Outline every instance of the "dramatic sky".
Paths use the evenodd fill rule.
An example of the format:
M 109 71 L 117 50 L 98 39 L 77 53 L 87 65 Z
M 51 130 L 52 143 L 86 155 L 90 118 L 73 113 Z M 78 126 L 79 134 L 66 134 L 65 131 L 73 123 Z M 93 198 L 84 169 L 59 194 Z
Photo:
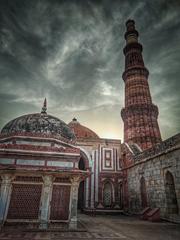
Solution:
M 124 36 L 126 19 L 133 18 L 136 22 L 136 27 L 140 34 L 140 41 L 144 47 L 143 53 L 146 66 L 150 72 L 149 81 L 153 102 L 159 106 L 159 123 L 163 138 L 167 138 L 178 132 L 180 125 L 180 93 L 180 1 L 158 0 L 106 0 L 102 1 L 84 0 L 55 0 L 0 0 L 0 128 L 8 121 L 21 115 L 34 112 L 40 112 L 43 100 L 46 96 L 48 103 L 48 113 L 56 116 L 68 123 L 74 116 L 83 124 L 94 130 L 100 137 L 117 138 L 123 139 L 123 125 L 120 115 L 120 110 L 124 104 L 124 84 L 121 76 L 124 69 L 124 57 L 122 51 L 125 44 Z

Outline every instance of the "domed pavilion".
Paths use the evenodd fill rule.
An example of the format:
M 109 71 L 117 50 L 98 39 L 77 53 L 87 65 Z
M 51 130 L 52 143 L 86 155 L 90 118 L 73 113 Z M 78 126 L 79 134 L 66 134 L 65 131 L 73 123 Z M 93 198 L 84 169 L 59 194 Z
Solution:
M 82 156 L 81 149 L 75 146 L 75 135 L 69 126 L 61 120 L 51 115 L 47 114 L 47 104 L 45 99 L 41 112 L 21 116 L 14 119 L 7 123 L 2 129 L 0 135 L 0 176 L 1 194 L 0 203 L 1 207 L 0 212 L 0 222 L 12 222 L 16 221 L 37 222 L 42 228 L 47 227 L 48 223 L 56 221 L 61 222 L 67 222 L 74 226 L 77 220 L 77 200 L 79 183 L 89 175 L 89 169 L 79 170 L 79 161 L 83 158 L 88 158 L 84 152 Z

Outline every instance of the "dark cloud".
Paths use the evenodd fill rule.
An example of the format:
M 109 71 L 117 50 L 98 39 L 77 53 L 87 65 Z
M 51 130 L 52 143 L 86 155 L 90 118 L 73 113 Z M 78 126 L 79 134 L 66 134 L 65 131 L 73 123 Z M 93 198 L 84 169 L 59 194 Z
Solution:
M 121 77 L 124 67 L 124 57 L 122 51 L 124 44 L 125 21 L 129 18 L 134 18 L 140 35 L 140 40 L 144 47 L 144 55 L 145 63 L 150 72 L 149 82 L 154 102 L 159 106 L 160 114 L 159 121 L 163 137 L 165 138 L 179 131 L 179 107 L 180 97 L 179 93 L 180 59 L 180 31 L 179 27 L 180 21 L 179 15 L 180 9 L 179 1 L 155 0 L 150 1 L 132 0 L 126 1 L 118 0 L 86 1 L 71 0 L 67 1 L 55 0 L 0 0 L 0 37 L 1 41 L 0 50 L 0 105 L 1 109 L 0 122 L 1 127 L 9 120 L 22 114 L 39 111 L 44 97 L 48 98 L 48 111 L 68 122 L 74 116 L 78 117 L 81 122 L 93 129 L 101 136 L 122 137 L 122 122 L 120 118 L 120 110 L 124 103 L 124 84 Z

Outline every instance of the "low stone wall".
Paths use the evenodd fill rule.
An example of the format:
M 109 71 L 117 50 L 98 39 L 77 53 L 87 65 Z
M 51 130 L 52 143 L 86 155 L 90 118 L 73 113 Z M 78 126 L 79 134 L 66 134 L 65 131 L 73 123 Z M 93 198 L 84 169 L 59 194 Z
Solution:
M 173 145 L 171 140 L 167 140 L 172 143 L 169 145 L 162 143 L 162 147 L 158 147 L 160 150 L 163 149 L 163 151 L 155 152 L 158 154 L 147 154 L 141 153 L 141 156 L 136 156 L 135 159 L 134 165 L 128 168 L 128 182 L 129 204 L 129 208 L 131 212 L 138 213 L 146 205 L 152 208 L 160 208 L 162 217 L 167 217 L 174 213 L 179 214 L 180 216 L 180 150 L 178 142 L 176 136 L 176 140 Z M 173 189 L 168 193 L 167 186 L 168 183 L 173 188 L 171 182 L 167 183 L 167 175 L 168 171 L 174 180 L 174 185 L 176 197 L 176 203 L 178 210 L 172 209 L 175 203 L 172 196 L 173 192 Z M 145 185 L 142 190 L 141 181 L 143 177 Z M 145 194 L 147 195 L 147 199 L 143 199 Z M 164 145 L 169 146 L 164 149 Z M 171 179 L 168 181 L 172 181 Z

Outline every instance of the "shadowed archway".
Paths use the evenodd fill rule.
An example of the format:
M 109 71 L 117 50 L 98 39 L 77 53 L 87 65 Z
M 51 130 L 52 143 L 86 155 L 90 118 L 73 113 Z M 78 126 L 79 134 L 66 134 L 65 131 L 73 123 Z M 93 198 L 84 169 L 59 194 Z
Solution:
M 178 214 L 179 211 L 178 206 L 176 193 L 175 189 L 174 178 L 171 172 L 169 171 L 167 171 L 165 177 L 165 190 L 166 194 L 167 208 L 167 213 L 170 214 Z
M 142 208 L 146 208 L 148 204 L 147 201 L 147 194 L 146 187 L 145 178 L 143 177 L 141 177 L 140 182 L 140 186 L 141 200 L 141 206 Z
M 83 210 L 84 206 L 84 198 L 85 192 L 84 185 L 85 187 L 84 181 L 81 181 L 79 186 L 78 195 L 78 208 L 79 210 Z M 81 157 L 79 161 L 79 163 L 78 167 L 80 170 L 84 170 L 86 169 L 85 166 L 85 162 L 83 157 Z

